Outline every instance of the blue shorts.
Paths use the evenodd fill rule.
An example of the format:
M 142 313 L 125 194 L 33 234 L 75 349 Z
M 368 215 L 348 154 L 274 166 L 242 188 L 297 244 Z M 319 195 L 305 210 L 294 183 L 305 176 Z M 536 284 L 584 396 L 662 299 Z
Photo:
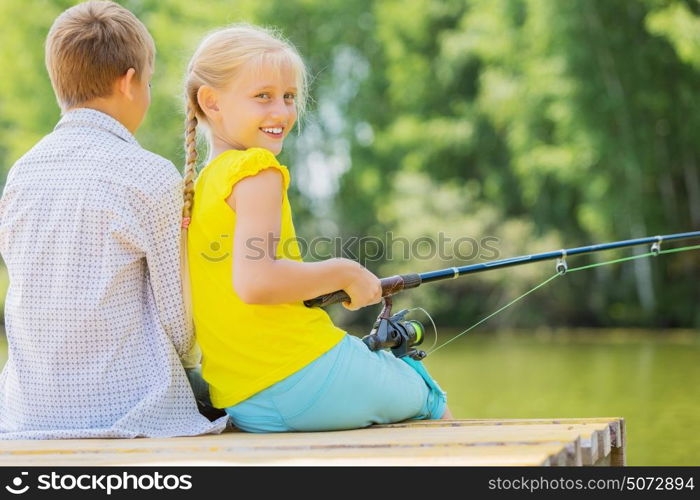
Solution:
M 360 428 L 375 424 L 391 423 L 411 419 L 439 419 L 446 409 L 446 395 L 430 377 L 421 363 L 411 359 L 397 358 L 388 351 L 372 351 L 357 337 L 347 334 L 336 346 L 297 372 L 243 401 L 225 409 L 235 426 L 245 431 L 256 432 L 323 431 Z

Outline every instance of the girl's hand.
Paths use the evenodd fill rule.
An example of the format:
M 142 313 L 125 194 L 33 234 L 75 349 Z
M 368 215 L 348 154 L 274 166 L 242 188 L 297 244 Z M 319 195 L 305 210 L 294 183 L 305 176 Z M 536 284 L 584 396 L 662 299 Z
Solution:
M 354 311 L 366 306 L 379 303 L 382 297 L 382 288 L 380 279 L 374 274 L 358 263 L 349 259 L 340 259 L 348 266 L 350 281 L 343 288 L 350 298 L 350 302 L 343 302 L 343 306 L 349 310 Z

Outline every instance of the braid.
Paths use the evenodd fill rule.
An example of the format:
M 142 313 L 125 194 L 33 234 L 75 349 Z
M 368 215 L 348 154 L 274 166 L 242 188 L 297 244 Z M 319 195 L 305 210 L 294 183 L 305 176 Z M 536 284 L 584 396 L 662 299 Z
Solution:
M 194 179 L 196 175 L 195 167 L 197 158 L 196 143 L 196 129 L 198 122 L 195 112 L 194 107 L 190 101 L 188 101 L 187 108 L 187 114 L 185 124 L 185 143 L 186 161 L 184 175 L 184 191 L 183 195 L 184 199 L 183 210 L 183 225 L 188 224 L 191 216 L 194 196 Z
M 186 130 L 185 135 L 186 162 L 184 176 L 184 190 L 183 194 L 184 200 L 180 250 L 181 272 L 181 283 L 186 325 L 194 331 L 191 291 L 188 256 L 188 229 L 191 218 L 194 194 L 194 180 L 196 173 L 195 167 L 197 158 L 196 143 L 196 128 L 198 123 L 192 103 L 188 100 L 185 126 Z M 182 359 L 183 365 L 187 369 L 196 367 L 200 363 L 201 357 L 201 350 L 193 336 L 193 343 L 191 347 Z

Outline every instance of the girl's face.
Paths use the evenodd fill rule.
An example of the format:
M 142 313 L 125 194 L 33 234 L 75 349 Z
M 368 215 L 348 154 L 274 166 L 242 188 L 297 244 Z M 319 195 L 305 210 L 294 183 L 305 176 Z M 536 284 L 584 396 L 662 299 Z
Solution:
M 243 67 L 239 76 L 228 88 L 213 93 L 217 111 L 210 116 L 211 128 L 215 149 L 237 149 L 242 150 L 254 147 L 262 147 L 276 155 L 281 152 L 284 139 L 292 128 L 297 118 L 296 102 L 296 83 L 293 72 L 282 70 L 278 72 L 264 67 L 259 73 Z

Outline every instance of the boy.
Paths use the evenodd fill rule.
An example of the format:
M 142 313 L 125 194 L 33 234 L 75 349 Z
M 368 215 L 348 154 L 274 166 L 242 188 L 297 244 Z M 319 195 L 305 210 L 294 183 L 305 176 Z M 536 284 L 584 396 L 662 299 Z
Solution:
M 63 116 L 52 133 L 45 137 L 11 168 L 0 204 L 0 249 L 10 274 L 5 314 L 9 357 L 0 377 L 0 439 L 40 439 L 100 437 L 163 437 L 222 432 L 227 417 L 211 422 L 199 413 L 180 358 L 187 358 L 194 340 L 187 322 L 182 301 L 179 254 L 182 180 L 172 163 L 141 148 L 132 135 L 141 124 L 150 102 L 150 85 L 155 53 L 153 41 L 145 26 L 129 11 L 110 1 L 91 1 L 69 8 L 55 20 L 46 40 L 46 64 Z

